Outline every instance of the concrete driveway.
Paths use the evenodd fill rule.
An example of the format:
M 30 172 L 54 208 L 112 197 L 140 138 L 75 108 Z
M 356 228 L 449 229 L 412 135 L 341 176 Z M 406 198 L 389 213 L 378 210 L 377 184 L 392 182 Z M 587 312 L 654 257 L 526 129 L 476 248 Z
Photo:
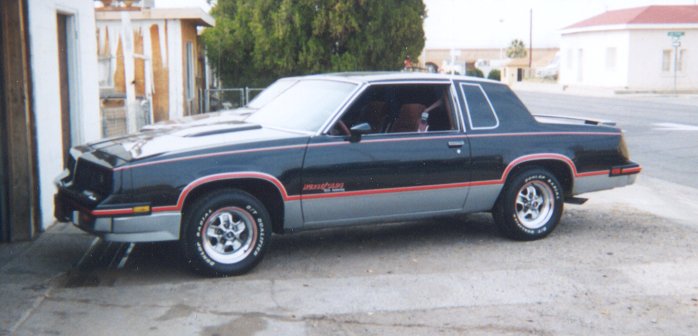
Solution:
M 212 279 L 195 276 L 183 265 L 176 244 L 109 244 L 97 241 L 65 224 L 56 225 L 36 242 L 0 247 L 0 334 L 35 335 L 113 335 L 136 334 L 171 335 L 477 335 L 698 335 L 698 191 L 680 170 L 666 178 L 649 171 L 631 187 L 591 194 L 585 205 L 567 205 L 560 226 L 546 239 L 533 242 L 514 242 L 498 236 L 489 214 L 442 218 L 426 221 L 326 230 L 274 237 L 264 261 L 249 274 L 239 277 Z M 529 96 L 543 111 L 546 97 L 538 94 Z M 652 156 L 647 148 L 642 160 L 666 160 L 666 156 Z M 642 137 L 630 127 L 628 137 Z M 658 168 L 663 162 L 640 162 Z

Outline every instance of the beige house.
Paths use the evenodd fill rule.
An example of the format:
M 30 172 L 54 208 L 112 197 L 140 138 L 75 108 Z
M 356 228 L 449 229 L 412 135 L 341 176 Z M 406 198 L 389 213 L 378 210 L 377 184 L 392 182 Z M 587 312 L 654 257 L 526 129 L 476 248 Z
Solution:
M 201 112 L 205 66 L 197 31 L 198 27 L 211 27 L 215 20 L 200 8 L 152 8 L 146 0 L 129 5 L 103 0 L 104 6 L 96 9 L 99 73 L 99 81 L 102 117 L 102 134 L 108 136 L 134 132 L 144 125 L 163 120 L 174 119 Z

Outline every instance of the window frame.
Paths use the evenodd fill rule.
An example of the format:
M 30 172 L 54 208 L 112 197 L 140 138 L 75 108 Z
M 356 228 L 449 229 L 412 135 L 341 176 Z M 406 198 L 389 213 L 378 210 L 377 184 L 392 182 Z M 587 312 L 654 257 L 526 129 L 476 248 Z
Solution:
M 331 137 L 346 137 L 346 135 L 334 135 L 330 133 L 335 124 L 352 108 L 354 103 L 361 99 L 367 90 L 373 87 L 395 85 L 393 86 L 410 85 L 423 85 L 448 86 L 448 94 L 450 98 L 451 107 L 453 129 L 447 130 L 421 132 L 401 132 L 395 133 L 387 132 L 371 133 L 363 135 L 362 137 L 389 136 L 418 135 L 423 136 L 424 135 L 465 132 L 464 122 L 454 86 L 453 80 L 391 80 L 387 81 L 379 81 L 363 83 L 359 89 L 354 94 L 349 101 L 345 103 L 341 109 L 321 131 L 320 134 Z
M 485 90 L 483 88 L 481 84 L 469 82 L 460 82 L 459 87 L 460 93 L 463 100 L 463 106 L 465 107 L 465 111 L 464 111 L 467 116 L 468 122 L 471 130 L 490 130 L 499 128 L 500 124 L 497 112 Z M 468 103 L 468 100 L 463 89 L 463 86 L 471 86 L 479 88 L 488 104 L 491 112 L 494 117 L 496 122 L 494 126 L 478 127 L 473 125 L 472 117 L 470 111 L 470 107 Z

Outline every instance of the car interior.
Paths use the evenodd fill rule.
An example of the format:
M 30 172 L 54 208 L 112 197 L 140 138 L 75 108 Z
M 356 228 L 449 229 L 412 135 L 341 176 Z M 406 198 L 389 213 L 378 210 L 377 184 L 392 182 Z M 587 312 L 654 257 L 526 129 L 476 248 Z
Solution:
M 370 126 L 370 131 L 366 134 L 393 133 L 419 133 L 445 131 L 457 129 L 450 92 L 448 84 L 422 85 L 403 85 L 375 85 L 367 88 L 330 130 L 330 135 L 349 136 L 353 127 L 366 123 Z

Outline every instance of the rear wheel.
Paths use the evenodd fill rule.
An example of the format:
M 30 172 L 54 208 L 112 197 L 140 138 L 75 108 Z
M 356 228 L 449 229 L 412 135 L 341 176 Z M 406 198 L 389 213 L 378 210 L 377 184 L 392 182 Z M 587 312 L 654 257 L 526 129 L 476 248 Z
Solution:
M 510 238 L 518 240 L 534 240 L 544 238 L 558 225 L 563 209 L 563 190 L 554 175 L 542 168 L 530 168 L 522 171 L 508 181 L 493 210 L 495 221 L 503 234 Z
M 191 205 L 185 213 L 183 225 L 182 245 L 187 262 L 195 271 L 206 275 L 223 276 L 243 274 L 253 268 L 262 258 L 271 237 L 271 227 L 270 216 L 262 203 L 250 194 L 237 190 L 219 190 L 203 197 Z

